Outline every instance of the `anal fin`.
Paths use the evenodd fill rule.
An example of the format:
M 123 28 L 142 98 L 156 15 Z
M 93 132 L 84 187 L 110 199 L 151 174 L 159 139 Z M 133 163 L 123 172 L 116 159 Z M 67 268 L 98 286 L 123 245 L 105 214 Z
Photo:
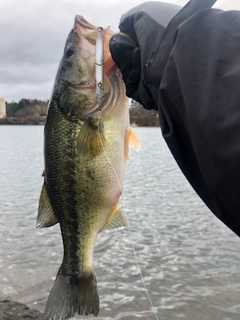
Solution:
M 104 230 L 108 230 L 116 228 L 123 227 L 127 225 L 128 225 L 128 220 L 126 216 L 123 213 L 120 208 L 119 204 L 117 204 L 117 205 L 112 212 L 109 217 L 106 224 L 103 229 Z
M 38 213 L 37 222 L 36 224 L 37 228 L 49 227 L 54 225 L 58 223 L 58 221 L 53 211 L 48 195 L 45 183 L 43 183 L 39 201 Z

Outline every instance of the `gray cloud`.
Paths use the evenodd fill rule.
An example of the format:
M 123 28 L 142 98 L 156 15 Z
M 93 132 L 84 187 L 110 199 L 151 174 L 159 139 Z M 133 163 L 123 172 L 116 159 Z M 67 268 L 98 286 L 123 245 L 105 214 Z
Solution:
M 6 85 L 10 84 L 14 84 L 14 86 L 20 84 L 23 79 L 26 84 L 30 84 L 35 85 L 42 84 L 48 81 L 52 81 L 53 75 L 57 73 L 58 63 L 52 64 L 38 64 L 38 68 L 35 67 L 35 65 L 27 63 L 22 63 L 20 64 L 9 64 L 0 68 L 1 71 L 0 82 L 6 84 Z
M 51 0 L 37 0 L 33 1 L 17 0 L 3 0 L 0 4 L 1 17 L 0 22 L 0 96 L 3 96 L 7 101 L 18 100 L 22 98 L 34 98 L 49 99 L 57 69 L 62 54 L 65 41 L 68 34 L 73 24 L 75 14 L 81 14 L 91 23 L 97 26 L 101 26 L 106 27 L 110 25 L 112 29 L 117 30 L 118 23 L 122 14 L 134 6 L 144 1 L 138 0 L 131 0 L 127 1 L 117 0 L 103 0 L 99 1 L 87 0 L 61 0 L 57 1 Z M 168 2 L 184 5 L 188 0 L 173 0 Z

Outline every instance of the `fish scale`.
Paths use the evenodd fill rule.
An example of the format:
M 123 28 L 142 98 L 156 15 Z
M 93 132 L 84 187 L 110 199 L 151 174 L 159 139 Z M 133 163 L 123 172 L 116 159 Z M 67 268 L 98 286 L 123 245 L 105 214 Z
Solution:
M 97 283 L 92 263 L 94 247 L 98 234 L 103 230 L 121 227 L 127 225 L 127 220 L 120 209 L 118 203 L 122 190 L 129 145 L 139 147 L 140 143 L 129 127 L 129 119 L 128 100 L 125 95 L 125 88 L 120 75 L 110 56 L 108 43 L 112 34 L 110 30 L 102 31 L 105 49 L 105 59 L 104 63 L 108 72 L 104 74 L 105 94 L 99 107 L 95 89 L 92 85 L 95 80 L 95 45 L 94 41 L 97 37 L 98 29 L 81 17 L 77 16 L 73 27 L 67 39 L 63 55 L 56 78 L 52 97 L 49 107 L 44 132 L 45 138 L 44 145 L 45 163 L 44 182 L 40 196 L 37 223 L 37 227 L 48 227 L 59 223 L 63 242 L 63 260 L 47 301 L 44 313 L 44 320 L 64 320 L 73 317 L 75 313 L 99 315 L 99 299 L 97 291 Z
M 52 101 L 49 107 L 47 119 L 45 127 L 45 154 L 48 156 L 45 158 L 46 184 L 47 188 L 52 204 L 53 209 L 61 226 L 63 237 L 64 246 L 70 248 L 71 255 L 76 255 L 76 241 L 69 241 L 72 234 L 75 239 L 78 230 L 77 229 L 78 224 L 76 192 L 77 192 L 76 183 L 76 166 L 79 162 L 76 156 L 76 149 L 71 141 L 77 134 L 79 130 L 79 125 L 73 122 L 68 122 L 60 112 L 56 102 Z M 69 261 L 73 260 L 75 265 L 79 258 L 71 259 L 71 260 L 67 258 L 67 251 L 64 251 L 65 261 Z M 70 267 L 72 263 L 68 262 Z M 65 150 L 69 151 L 66 154 Z

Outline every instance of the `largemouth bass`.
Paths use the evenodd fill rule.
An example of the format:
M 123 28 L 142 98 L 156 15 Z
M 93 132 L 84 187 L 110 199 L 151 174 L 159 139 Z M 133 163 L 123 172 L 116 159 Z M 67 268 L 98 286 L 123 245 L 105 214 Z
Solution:
M 94 246 L 99 232 L 106 229 L 116 228 L 127 224 L 127 219 L 121 211 L 118 202 L 123 189 L 124 176 L 129 146 L 140 149 L 140 142 L 129 126 L 129 119 L 128 100 L 125 95 L 125 88 L 119 72 L 113 62 L 109 50 L 109 40 L 113 33 L 111 30 L 103 31 L 104 45 L 104 86 L 105 94 L 99 107 L 96 96 L 95 69 L 95 62 L 96 40 L 99 29 L 89 23 L 81 16 L 76 16 L 73 28 L 67 38 L 62 59 L 57 74 L 47 116 L 44 132 L 44 148 L 45 158 L 44 181 L 40 197 L 37 223 L 37 227 L 49 227 L 59 222 L 63 241 L 64 253 L 63 260 L 47 302 L 44 314 L 44 320 L 61 320 L 73 317 L 75 313 L 86 315 L 92 314 L 97 316 L 99 312 L 99 300 L 96 279 L 92 265 Z

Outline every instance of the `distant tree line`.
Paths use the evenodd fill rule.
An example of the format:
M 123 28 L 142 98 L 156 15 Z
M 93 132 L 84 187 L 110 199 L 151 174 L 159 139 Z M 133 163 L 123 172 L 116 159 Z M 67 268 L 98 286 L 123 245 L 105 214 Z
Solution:
M 44 124 L 46 116 L 47 111 L 48 101 L 44 101 L 35 99 L 22 99 L 18 102 L 6 102 L 6 118 L 1 120 L 0 124 Z
M 159 116 L 157 111 L 152 110 L 148 110 L 144 109 L 142 105 L 133 100 L 131 100 L 130 105 L 130 122 L 133 126 L 133 124 L 137 126 L 159 126 Z
M 20 117 L 31 116 L 42 115 L 46 115 L 47 109 L 47 101 L 38 100 L 36 99 L 32 100 L 28 99 L 22 99 L 18 102 L 12 102 L 10 103 L 6 102 L 6 111 L 7 117 Z
M 0 120 L 0 124 L 44 124 L 46 118 L 48 103 L 48 101 L 44 101 L 35 99 L 22 99 L 18 102 L 6 102 L 6 118 Z M 158 112 L 151 110 L 147 110 L 143 108 L 140 104 L 133 100 L 130 103 L 130 124 L 138 126 L 159 126 L 159 121 Z

